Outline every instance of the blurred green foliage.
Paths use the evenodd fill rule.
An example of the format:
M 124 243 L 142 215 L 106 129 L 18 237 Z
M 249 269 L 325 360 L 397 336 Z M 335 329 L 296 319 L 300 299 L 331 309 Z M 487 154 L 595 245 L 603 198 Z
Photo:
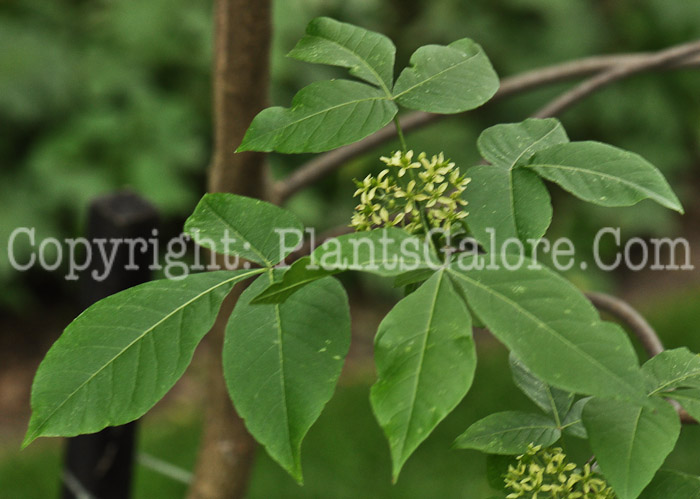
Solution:
M 131 188 L 157 204 L 165 216 L 184 216 L 196 201 L 203 185 L 203 173 L 208 159 L 209 121 L 209 80 L 211 53 L 210 2 L 189 2 L 181 0 L 117 1 L 75 1 L 9 0 L 0 7 L 0 113 L 3 133 L 0 143 L 0 196 L 3 208 L 0 212 L 0 239 L 5 245 L 13 228 L 21 226 L 37 227 L 37 237 L 78 237 L 88 201 L 97 195 L 125 187 Z M 11 292 L 0 293 L 0 299 L 16 298 L 21 276 L 14 275 L 3 250 L 0 262 L 0 282 L 4 290 L 11 279 L 16 281 Z
M 0 177 L 0 244 L 5 245 L 14 227 L 37 226 L 37 236 L 78 237 L 88 200 L 99 194 L 127 186 L 152 200 L 175 226 L 187 215 L 204 189 L 210 142 L 211 0 L 7 0 L 0 4 Z M 321 14 L 384 32 L 397 42 L 397 68 L 406 64 L 415 47 L 428 43 L 446 43 L 467 36 L 479 41 L 502 76 L 587 55 L 658 49 L 700 36 L 700 3 L 659 0 L 571 0 L 564 2 L 536 0 L 277 0 L 274 4 L 273 76 L 272 103 L 286 105 L 301 86 L 318 79 L 344 75 L 340 69 L 301 63 L 284 57 L 303 33 L 307 21 Z M 697 172 L 700 155 L 700 73 L 696 70 L 639 76 L 612 86 L 563 114 L 562 120 L 573 139 L 600 139 L 643 155 L 662 169 L 686 203 L 697 193 Z M 561 84 L 496 104 L 409 135 L 410 146 L 433 154 L 443 150 L 465 169 L 479 159 L 474 144 L 480 130 L 497 122 L 518 122 L 569 85 Z M 594 231 L 605 225 L 622 225 L 625 236 L 673 233 L 680 219 L 646 202 L 630 210 L 593 209 L 557 193 L 553 235 L 574 234 L 586 248 Z M 289 204 L 308 224 L 322 228 L 347 223 L 353 207 L 351 178 L 365 175 L 368 169 L 379 168 L 375 153 L 356 160 L 317 187 L 295 197 Z M 29 280 L 11 269 L 4 247 L 0 253 L 0 307 L 22 306 Z M 305 155 L 289 157 L 271 156 L 274 174 L 282 176 L 309 158 Z

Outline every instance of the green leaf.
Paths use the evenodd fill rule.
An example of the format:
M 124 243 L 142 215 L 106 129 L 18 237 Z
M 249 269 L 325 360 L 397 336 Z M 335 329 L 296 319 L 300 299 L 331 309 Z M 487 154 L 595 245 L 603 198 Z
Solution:
M 303 236 L 303 226 L 296 216 L 289 211 L 259 200 L 237 195 L 222 193 L 214 193 L 203 196 L 192 215 L 185 222 L 185 230 L 199 245 L 210 249 L 218 253 L 234 255 L 268 266 L 278 263 L 300 243 Z
M 591 141 L 585 141 L 556 145 L 535 153 L 527 166 L 545 178 L 556 183 L 579 198 L 592 203 L 604 206 L 631 206 L 644 199 L 651 199 L 663 206 L 682 213 L 683 208 L 663 176 L 655 167 L 640 156 L 609 145 Z
M 311 258 L 307 256 L 297 260 L 288 268 L 282 273 L 282 277 L 266 288 L 250 302 L 253 304 L 265 304 L 282 303 L 290 296 L 303 287 L 315 281 L 331 275 L 340 271 L 328 270 L 311 265 Z
M 482 156 L 493 164 L 476 166 L 466 172 L 473 182 L 463 195 L 470 205 L 470 215 L 466 221 L 473 235 L 488 252 L 520 251 L 514 244 L 504 248 L 504 243 L 510 239 L 519 239 L 528 250 L 533 244 L 527 240 L 539 240 L 546 232 L 552 220 L 552 208 L 549 193 L 543 182 L 530 170 L 515 167 L 528 160 L 535 152 L 559 143 L 568 142 L 568 136 L 557 119 L 529 119 L 520 123 L 496 125 L 485 130 L 480 136 L 477 143 Z
M 430 247 L 423 239 L 409 234 L 401 229 L 391 227 L 371 231 L 359 232 L 343 235 L 326 241 L 311 253 L 311 260 L 313 264 L 329 271 L 337 271 L 354 270 L 371 273 L 382 276 L 394 276 L 421 269 L 430 269 L 437 270 L 441 264 L 436 258 Z
M 564 432 L 575 437 L 584 439 L 588 438 L 587 432 L 582 421 L 582 413 L 585 406 L 592 397 L 585 397 L 575 402 L 571 409 L 562 422 L 562 428 Z
M 615 400 L 594 398 L 587 403 L 583 411 L 583 421 L 588 433 L 590 444 L 603 474 L 620 499 L 635 499 L 649 483 L 674 447 L 680 431 L 680 423 L 677 413 L 669 403 L 659 398 L 649 398 L 650 404 L 642 407 Z
M 324 277 L 348 270 L 361 271 L 386 276 L 406 275 L 409 282 L 420 277 L 428 279 L 440 265 L 435 258 L 431 248 L 421 239 L 411 235 L 400 229 L 390 227 L 371 231 L 346 234 L 326 241 L 309 256 L 298 260 L 285 270 L 281 277 L 271 284 L 252 300 L 252 303 L 280 303 L 307 284 Z
M 530 398 L 534 403 L 548 414 L 554 417 L 555 422 L 560 426 L 568 413 L 574 400 L 574 394 L 552 387 L 540 379 L 531 372 L 512 352 L 509 359 L 514 382 L 528 398 Z
M 549 192 L 540 178 L 532 172 L 522 168 L 510 169 L 488 165 L 478 165 L 467 170 L 466 175 L 472 181 L 462 196 L 468 203 L 470 214 L 465 220 L 472 234 L 488 253 L 521 252 L 516 244 L 505 244 L 507 240 L 517 239 L 521 241 L 525 249 L 529 252 L 533 241 L 539 240 L 546 232 L 552 220 L 552 207 Z
M 447 46 L 429 45 L 421 47 L 411 56 L 410 66 L 402 71 L 394 87 L 394 97 L 398 103 L 408 108 L 430 112 L 448 114 L 462 112 L 481 106 L 495 94 L 499 86 L 499 80 L 482 48 L 470 39 L 465 38 L 454 42 Z
M 378 378 L 371 391 L 371 403 L 377 419 L 388 439 L 392 457 L 394 481 L 396 479 L 405 461 L 445 416 L 451 412 L 466 394 L 473 380 L 476 363 L 476 355 L 471 330 L 471 316 L 444 271 L 440 271 L 395 306 L 380 324 L 375 341 L 375 356 Z
M 245 422 L 247 428 L 257 441 L 264 445 L 270 455 L 298 481 L 302 482 L 301 459 L 301 445 L 304 437 L 332 395 L 349 347 L 350 337 L 350 321 L 347 297 L 343 288 L 334 278 L 328 277 L 305 286 L 281 304 L 267 305 L 252 305 L 251 300 L 265 288 L 271 276 L 265 274 L 255 281 L 241 296 L 228 323 L 223 352 L 224 374 L 230 395 L 238 412 Z
M 419 269 L 407 272 L 396 276 L 392 285 L 397 288 L 402 287 L 408 286 L 424 282 L 434 274 L 434 270 L 430 269 Z
M 519 266 L 519 258 L 512 255 L 504 255 L 502 261 L 493 265 L 484 257 L 473 258 L 470 269 L 464 262 L 451 266 L 451 274 L 463 290 L 470 307 L 492 333 L 526 364 L 536 376 L 553 386 L 575 393 L 626 397 L 639 400 L 644 396 L 643 380 L 633 348 L 628 338 L 619 326 L 600 320 L 597 312 L 583 294 L 570 283 L 553 272 L 542 267 L 533 268 L 533 262 L 524 258 Z
M 539 414 L 529 413 L 518 411 L 509 411 L 492 414 L 470 426 L 465 432 L 456 439 L 453 447 L 465 449 L 475 449 L 487 453 L 512 455 L 524 453 L 528 448 L 528 444 L 547 446 L 551 445 L 561 437 L 561 433 L 556 424 L 550 417 Z
M 700 422 L 700 389 L 681 389 L 665 394 L 663 394 L 679 402 L 684 409 L 697 421 Z
M 700 388 L 700 355 L 692 353 L 686 347 L 664 351 L 647 361 L 642 367 L 642 371 L 647 378 L 650 394 L 654 394 L 674 389 L 680 387 Z
M 363 83 L 340 79 L 336 80 L 315 82 L 299 91 L 294 97 L 291 108 L 273 107 L 261 111 L 254 119 L 237 151 L 275 151 L 283 153 L 304 153 L 328 151 L 360 140 L 378 130 L 390 122 L 398 111 L 397 106 L 381 90 Z
M 671 498 L 694 499 L 700 499 L 700 477 L 687 474 L 676 471 L 666 470 L 661 470 L 655 477 L 649 486 L 645 489 L 639 499 L 667 499 Z
M 526 163 L 535 152 L 545 149 L 551 146 L 569 142 L 567 134 L 559 121 L 555 118 L 543 119 L 534 119 L 530 118 L 519 123 L 501 124 L 490 127 L 483 131 L 477 141 L 478 148 L 483 157 L 493 165 L 513 169 L 516 165 Z
M 327 17 L 319 17 L 311 21 L 306 28 L 306 34 L 288 55 L 302 61 L 346 67 L 350 69 L 350 74 L 382 88 L 387 95 L 391 97 L 395 53 L 396 49 L 391 40 L 385 36 L 350 24 L 342 23 Z
M 382 276 L 406 275 L 408 281 L 415 282 L 414 279 L 430 277 L 440 265 L 435 258 L 431 248 L 420 239 L 396 228 L 385 228 L 372 231 L 347 234 L 326 241 L 309 256 L 298 260 L 285 270 L 281 277 L 271 284 L 252 300 L 252 303 L 280 303 L 307 284 L 324 277 L 348 270 L 364 271 Z
M 121 425 L 139 418 L 164 396 L 180 377 L 190 362 L 195 348 L 212 326 L 222 301 L 236 283 L 262 271 L 258 270 L 213 272 L 191 275 L 181 280 L 163 280 L 146 283 L 108 297 L 92 305 L 72 322 L 48 352 L 38 369 L 32 389 L 32 415 L 23 445 L 27 445 L 40 436 L 71 436 L 98 431 L 108 426 Z

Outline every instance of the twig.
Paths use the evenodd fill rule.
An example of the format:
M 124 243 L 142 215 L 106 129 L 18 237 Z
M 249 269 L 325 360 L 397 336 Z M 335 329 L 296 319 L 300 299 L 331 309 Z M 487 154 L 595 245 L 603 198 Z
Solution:
M 643 346 L 646 353 L 652 357 L 664 351 L 664 347 L 656 332 L 638 311 L 625 301 L 617 297 L 603 293 L 595 292 L 591 292 L 586 294 L 588 298 L 598 310 L 606 312 L 615 317 L 627 325 Z
M 607 71 L 620 66 L 626 67 L 644 63 L 662 53 L 625 54 L 608 56 L 595 56 L 538 69 L 503 79 L 499 90 L 492 99 L 491 102 L 547 85 Z M 290 175 L 273 186 L 273 198 L 277 203 L 282 203 L 307 186 L 343 165 L 348 161 L 365 153 L 397 137 L 396 130 L 393 126 L 387 126 L 376 133 L 358 142 L 318 156 L 300 167 Z M 414 112 L 403 116 L 399 120 L 404 133 L 423 127 L 449 116 L 420 112 Z M 663 69 L 677 69 L 700 66 L 700 55 L 694 54 L 669 61 Z M 623 75 L 622 78 L 646 70 L 642 69 Z M 683 48 L 684 44 L 674 48 Z
M 652 357 L 664 351 L 664 347 L 657 333 L 638 311 L 625 301 L 614 296 L 603 293 L 595 292 L 585 294 L 598 310 L 606 312 L 615 317 L 627 325 L 643 346 L 647 354 Z M 679 414 L 680 419 L 683 424 L 698 424 L 698 422 L 692 417 L 675 401 L 669 400 Z
M 537 118 L 545 118 L 555 116 L 567 109 L 577 102 L 598 90 L 614 82 L 638 73 L 664 67 L 686 57 L 697 56 L 700 51 L 700 42 L 696 41 L 667 49 L 650 56 L 613 67 L 585 81 L 546 105 L 531 116 Z

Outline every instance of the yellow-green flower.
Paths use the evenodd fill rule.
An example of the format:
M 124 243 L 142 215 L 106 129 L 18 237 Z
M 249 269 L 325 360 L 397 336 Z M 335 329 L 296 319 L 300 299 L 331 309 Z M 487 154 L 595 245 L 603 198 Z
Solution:
M 435 228 L 447 231 L 456 223 L 468 215 L 464 208 L 467 204 L 462 195 L 470 180 L 464 177 L 454 163 L 445 159 L 442 153 L 429 158 L 425 153 L 420 153 L 414 162 L 414 151 L 404 152 L 398 151 L 387 157 L 379 159 L 389 167 L 376 176 L 368 175 L 361 181 L 355 181 L 357 188 L 353 196 L 360 198 L 350 225 L 359 231 L 385 226 L 398 226 L 411 233 L 419 233 Z M 407 172 L 409 172 L 408 180 L 404 179 Z
M 524 454 L 517 457 L 516 465 L 509 465 L 507 472 L 504 476 L 505 487 L 509 492 L 507 499 L 527 498 L 552 499 L 566 498 L 571 499 L 615 499 L 614 493 L 601 476 L 592 471 L 590 464 L 584 465 L 583 469 L 578 469 L 575 463 L 567 463 L 566 456 L 561 448 L 546 448 L 530 445 L 528 449 Z

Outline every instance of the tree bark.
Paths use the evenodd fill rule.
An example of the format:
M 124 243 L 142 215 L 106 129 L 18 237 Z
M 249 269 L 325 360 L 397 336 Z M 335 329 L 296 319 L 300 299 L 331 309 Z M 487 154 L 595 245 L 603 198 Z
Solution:
M 269 81 L 270 11 L 270 0 L 216 0 L 214 16 L 215 22 L 213 83 L 214 125 L 214 151 L 209 177 L 209 192 L 229 192 L 263 199 L 268 197 L 267 172 L 264 155 L 259 153 L 234 153 L 254 116 L 267 105 Z M 189 499 L 236 499 L 244 496 L 250 476 L 256 445 L 236 413 L 228 395 L 223 376 L 221 355 L 225 325 L 241 290 L 238 286 L 225 301 L 214 327 L 206 339 L 202 354 L 206 356 L 207 374 L 205 420 L 194 479 L 189 494 Z

